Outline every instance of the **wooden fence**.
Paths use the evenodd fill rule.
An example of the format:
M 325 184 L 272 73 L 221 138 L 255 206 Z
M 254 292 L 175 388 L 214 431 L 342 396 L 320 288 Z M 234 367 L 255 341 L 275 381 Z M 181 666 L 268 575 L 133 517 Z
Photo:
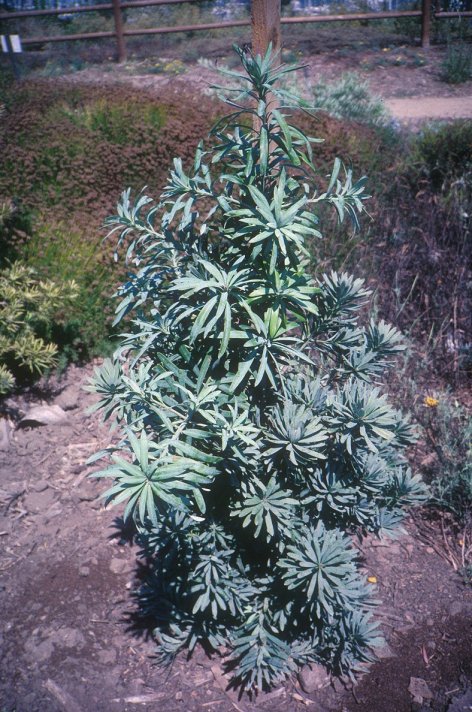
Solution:
M 124 61 L 126 57 L 126 38 L 131 36 L 214 30 L 235 27 L 250 26 L 251 20 L 233 20 L 194 25 L 165 26 L 145 29 L 126 29 L 124 24 L 122 10 L 129 8 L 134 8 L 199 2 L 196 0 L 144 0 L 128 1 L 112 0 L 112 2 L 71 8 L 17 11 L 0 13 L 0 21 L 32 17 L 39 17 L 99 11 L 113 11 L 115 31 L 46 36 L 21 37 L 22 43 L 25 47 L 37 44 L 83 40 L 94 40 L 104 38 L 116 38 L 118 54 L 118 61 Z M 417 18 L 421 20 L 421 43 L 424 48 L 429 47 L 432 16 L 436 19 L 466 17 L 472 17 L 472 11 L 456 12 L 432 11 L 432 0 L 422 0 L 421 10 L 314 15 L 281 18 L 281 24 L 341 22 L 390 19 L 395 18 Z

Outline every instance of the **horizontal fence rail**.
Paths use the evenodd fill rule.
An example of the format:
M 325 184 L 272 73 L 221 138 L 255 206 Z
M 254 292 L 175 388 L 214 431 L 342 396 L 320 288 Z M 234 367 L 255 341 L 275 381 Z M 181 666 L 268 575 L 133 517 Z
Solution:
M 116 38 L 118 50 L 118 60 L 123 61 L 126 57 L 125 37 L 144 35 L 157 35 L 184 32 L 193 32 L 250 26 L 250 19 L 232 20 L 192 25 L 165 26 L 143 29 L 125 29 L 122 12 L 126 9 L 189 3 L 195 3 L 197 0 L 145 0 L 127 1 L 114 0 L 110 3 L 101 3 L 92 5 L 34 10 L 24 10 L 0 13 L 0 21 L 12 20 L 18 18 L 70 15 L 79 13 L 105 11 L 114 12 L 115 31 L 102 31 L 62 35 L 22 37 L 21 42 L 26 47 L 39 44 L 110 38 Z M 285 25 L 304 23 L 346 22 L 367 20 L 371 21 L 398 18 L 421 18 L 421 38 L 423 47 L 429 47 L 431 18 L 439 19 L 467 17 L 472 17 L 472 11 L 456 12 L 448 12 L 444 11 L 432 12 L 431 0 L 422 0 L 422 10 L 389 11 L 299 16 L 281 18 L 281 23 Z

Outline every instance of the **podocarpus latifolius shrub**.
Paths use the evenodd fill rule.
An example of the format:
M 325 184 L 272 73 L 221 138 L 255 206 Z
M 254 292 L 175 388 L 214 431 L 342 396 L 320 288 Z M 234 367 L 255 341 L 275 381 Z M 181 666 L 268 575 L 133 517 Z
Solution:
M 227 661 L 235 682 L 250 690 L 271 686 L 307 662 L 319 661 L 339 674 L 350 674 L 370 660 L 380 637 L 372 616 L 369 586 L 361 572 L 351 535 L 356 532 L 394 533 L 403 517 L 403 508 L 423 498 L 422 482 L 407 468 L 402 451 L 412 438 L 412 428 L 400 413 L 391 408 L 375 383 L 400 347 L 399 332 L 382 322 L 358 326 L 358 312 L 368 295 L 361 281 L 345 274 L 310 275 L 305 268 L 306 238 L 320 235 L 316 208 L 324 203 L 356 222 L 365 196 L 364 179 L 356 182 L 337 160 L 326 191 L 317 192 L 311 140 L 289 123 L 281 106 L 288 98 L 276 86 L 286 70 L 277 67 L 269 55 L 255 58 L 240 52 L 244 72 L 232 74 L 243 86 L 230 93 L 228 101 L 235 111 L 214 128 L 211 151 L 200 145 L 189 173 L 177 158 L 158 205 L 142 194 L 134 203 L 126 191 L 110 226 L 128 246 L 128 256 L 137 269 L 119 291 L 118 321 L 131 311 L 135 318 L 114 359 L 97 371 L 93 386 L 106 417 L 119 419 L 123 429 L 122 442 L 97 456 L 112 459 L 96 476 L 114 479 L 105 496 L 108 503 L 126 503 L 124 518 L 133 517 L 152 572 L 140 595 L 145 614 L 154 616 L 161 659 L 169 660 L 184 648 L 193 649 L 198 642 L 215 650 L 222 646 L 232 649 Z

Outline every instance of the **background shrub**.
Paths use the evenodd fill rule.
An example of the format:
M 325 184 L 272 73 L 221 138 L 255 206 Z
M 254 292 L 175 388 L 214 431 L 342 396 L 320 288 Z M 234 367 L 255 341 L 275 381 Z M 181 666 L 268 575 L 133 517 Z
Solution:
M 8 214 L 0 227 L 2 258 L 20 258 L 43 278 L 57 279 L 60 283 L 72 279 L 77 283 L 78 299 L 68 307 L 67 317 L 53 335 L 60 347 L 62 360 L 86 358 L 106 351 L 111 327 L 110 297 L 123 274 L 114 269 L 108 248 L 102 247 L 99 235 L 103 220 L 112 209 L 123 184 L 163 186 L 165 178 L 164 168 L 179 145 L 186 160 L 192 155 L 201 134 L 207 130 L 216 114 L 216 106 L 210 99 L 202 97 L 198 113 L 191 99 L 177 98 L 170 90 L 157 101 L 151 96 L 117 86 L 99 87 L 39 81 L 2 89 L 4 111 L 0 136 L 0 204 L 7 206 Z
M 40 280 L 33 269 L 18 261 L 11 266 L 0 270 L 0 396 L 4 395 L 14 388 L 18 374 L 23 378 L 41 374 L 56 364 L 57 346 L 52 340 L 53 325 L 57 326 L 62 320 L 65 306 L 76 298 L 76 285 L 72 282 L 60 285 L 50 280 Z

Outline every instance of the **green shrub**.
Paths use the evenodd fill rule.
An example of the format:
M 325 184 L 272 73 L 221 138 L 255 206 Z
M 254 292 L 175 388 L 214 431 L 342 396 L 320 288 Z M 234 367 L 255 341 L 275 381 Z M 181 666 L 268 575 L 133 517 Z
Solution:
M 446 195 L 450 193 L 452 187 L 459 183 L 465 183 L 465 187 L 469 187 L 469 200 L 472 193 L 469 179 L 462 180 L 472 170 L 472 121 L 463 120 L 452 123 L 426 127 L 412 142 L 408 154 L 405 160 L 405 168 L 410 174 L 410 182 L 417 185 L 418 180 L 428 180 L 435 193 Z
M 57 280 L 61 283 L 74 282 L 76 290 L 76 300 L 69 302 L 61 323 L 53 327 L 52 336 L 59 347 L 61 363 L 83 360 L 91 357 L 110 353 L 110 337 L 112 333 L 113 310 L 110 304 L 111 296 L 115 290 L 122 274 L 117 275 L 116 267 L 99 238 L 92 239 L 84 225 L 71 226 L 61 222 L 42 224 L 38 220 L 35 230 L 22 251 L 24 261 L 46 277 Z
M 323 82 L 314 86 L 313 91 L 315 108 L 324 111 L 338 119 L 342 118 L 375 126 L 383 126 L 388 122 L 389 116 L 381 98 L 373 95 L 367 82 L 362 80 L 356 72 L 343 73 L 339 80 L 329 83 Z
M 105 417 L 119 419 L 123 429 L 122 442 L 96 458 L 111 456 L 111 464 L 95 475 L 115 481 L 105 495 L 107 503 L 126 503 L 124 518 L 133 517 L 152 572 L 141 593 L 144 614 L 154 616 L 162 660 L 170 660 L 181 648 L 192 650 L 198 642 L 214 649 L 229 644 L 233 682 L 249 690 L 271 686 L 308 661 L 322 662 L 339 674 L 352 674 L 371 659 L 380 637 L 370 612 L 370 587 L 360 569 L 350 533 L 394 534 L 406 507 L 424 497 L 423 485 L 407 466 L 402 451 L 412 439 L 412 428 L 400 413 L 391 408 L 376 383 L 401 347 L 399 332 L 383 322 L 358 326 L 358 311 L 369 295 L 358 278 L 332 273 L 312 278 L 305 268 L 305 238 L 320 235 L 316 207 L 326 203 L 355 223 L 365 197 L 363 179 L 355 182 L 337 159 L 326 191 L 316 191 L 311 139 L 286 122 L 283 112 L 274 110 L 270 97 L 287 100 L 276 84 L 284 74 L 267 57 L 254 59 L 240 51 L 245 88 L 229 95 L 236 112 L 216 125 L 210 150 L 200 146 L 189 174 L 177 158 L 158 206 L 142 194 L 134 204 L 127 190 L 109 225 L 127 245 L 136 270 L 120 290 L 116 321 L 133 312 L 133 329 L 125 336 L 114 360 L 105 362 L 90 388 L 98 393 Z M 256 127 L 248 129 L 247 114 Z
M 61 310 L 76 297 L 76 285 L 72 282 L 61 286 L 50 280 L 40 280 L 36 272 L 19 261 L 0 271 L 0 395 L 4 395 L 14 388 L 17 374 L 39 375 L 56 364 L 57 346 L 49 340 L 51 329 L 55 321 L 61 319 Z
M 463 42 L 454 44 L 448 43 L 447 52 L 446 56 L 441 65 L 441 79 L 450 84 L 457 84 L 465 82 L 472 78 L 472 59 L 470 46 Z
M 428 472 L 431 492 L 431 503 L 452 514 L 452 522 L 449 522 L 448 530 L 450 541 L 448 548 L 451 560 L 462 575 L 465 583 L 472 584 L 472 420 L 468 409 L 447 392 L 425 397 L 422 410 L 416 415 L 422 425 L 425 441 L 430 451 Z
M 472 420 L 468 411 L 456 400 L 447 394 L 442 394 L 436 398 L 430 396 L 424 399 L 426 412 L 422 418 L 423 425 L 428 443 L 437 457 L 437 464 L 432 477 L 432 492 L 434 500 L 440 505 L 447 508 L 453 513 L 460 524 L 469 528 L 469 537 L 472 533 Z

